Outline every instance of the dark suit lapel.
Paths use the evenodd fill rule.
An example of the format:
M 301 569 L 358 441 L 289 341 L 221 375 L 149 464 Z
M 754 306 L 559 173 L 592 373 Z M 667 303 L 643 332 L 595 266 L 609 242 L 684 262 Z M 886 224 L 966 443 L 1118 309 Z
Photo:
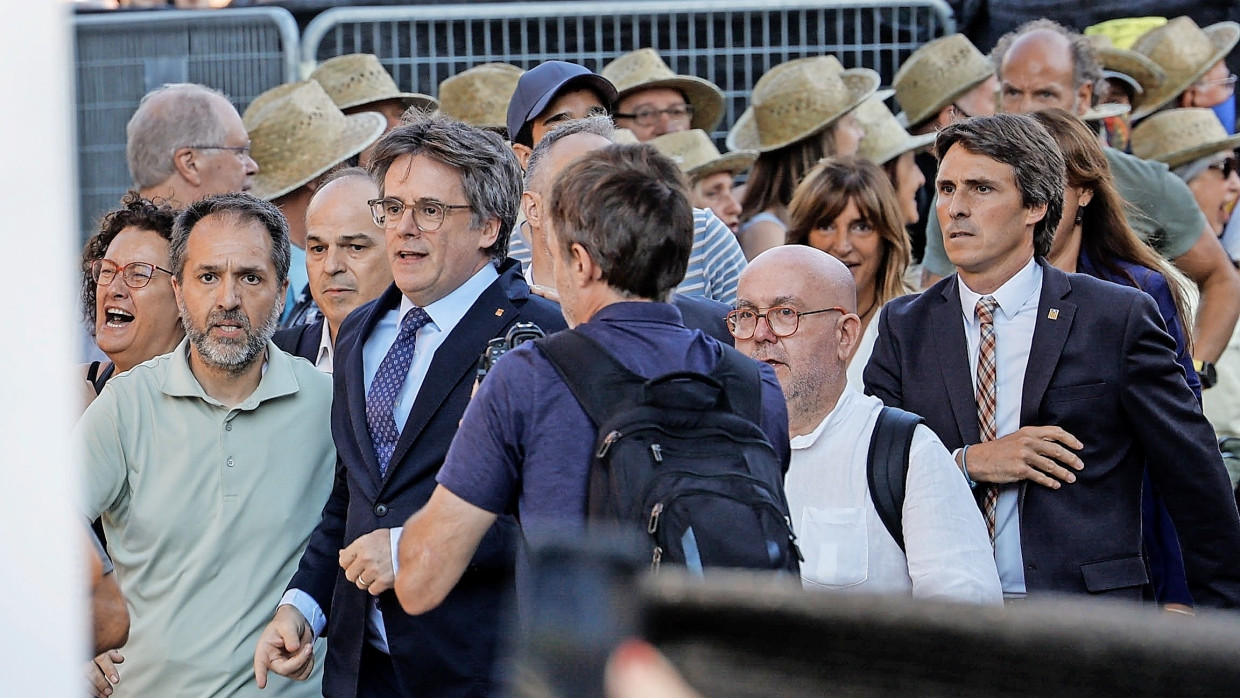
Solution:
M 348 391 L 349 397 L 348 411 L 354 433 L 354 437 L 365 462 L 367 472 L 374 484 L 374 493 L 377 493 L 381 482 L 379 467 L 368 428 L 366 412 L 366 396 L 364 372 L 364 346 L 384 314 L 400 304 L 401 293 L 394 283 L 367 312 L 358 334 L 358 338 L 349 349 L 344 367 L 346 372 L 345 380 L 352 389 Z
M 958 287 L 954 276 L 944 285 L 939 301 L 931 309 L 931 326 L 936 329 L 930 333 L 930 339 L 933 343 L 949 401 L 959 432 L 962 444 L 973 444 L 980 441 L 976 399 L 974 393 Z
M 1043 280 L 1034 331 L 1023 385 L 1020 415 L 1020 426 L 1032 425 L 1037 416 L 1042 399 L 1051 379 L 1071 328 L 1077 305 L 1064 299 L 1072 291 L 1069 279 L 1065 273 L 1039 260 L 1043 270 Z
M 463 376 L 474 371 L 483 349 L 489 340 L 497 336 L 518 315 L 518 310 L 508 296 L 506 288 L 511 280 L 503 274 L 483 292 L 436 351 L 394 450 L 385 482 L 399 469 L 398 465 Z

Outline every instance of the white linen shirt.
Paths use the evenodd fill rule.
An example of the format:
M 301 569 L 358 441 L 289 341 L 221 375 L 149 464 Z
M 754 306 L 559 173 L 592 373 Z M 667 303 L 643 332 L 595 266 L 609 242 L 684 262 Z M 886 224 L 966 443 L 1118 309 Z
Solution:
M 907 552 L 903 553 L 882 522 L 868 492 L 867 463 L 871 436 L 883 404 L 879 399 L 846 387 L 832 412 L 809 434 L 791 438 L 792 462 L 785 479 L 786 496 L 804 560 L 800 571 L 805 587 L 855 592 L 909 594 L 915 597 L 989 604 L 1002 603 L 1002 593 L 984 521 L 964 478 L 937 436 L 924 425 L 917 426 L 912 443 L 903 514 L 903 529 Z

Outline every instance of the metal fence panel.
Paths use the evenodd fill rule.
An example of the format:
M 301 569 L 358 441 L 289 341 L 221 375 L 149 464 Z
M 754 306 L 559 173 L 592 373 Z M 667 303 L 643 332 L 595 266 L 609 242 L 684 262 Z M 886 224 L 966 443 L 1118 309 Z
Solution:
M 435 95 L 440 81 L 474 65 L 497 60 L 528 68 L 550 59 L 576 62 L 596 71 L 621 54 L 642 47 L 654 47 L 677 73 L 695 75 L 715 82 L 728 97 L 723 129 L 728 128 L 745 108 L 753 85 L 768 68 L 793 58 L 832 53 L 847 67 L 868 67 L 877 70 L 888 85 L 901 62 L 925 42 L 956 31 L 952 11 L 943 0 L 835 0 L 829 3 L 782 0 L 687 0 L 673 4 L 662 0 L 633 0 L 629 2 L 555 2 L 407 7 L 335 8 L 322 13 L 307 26 L 302 37 L 302 74 L 307 74 L 317 62 L 338 55 L 357 52 L 375 53 L 403 88 Z
M 125 159 L 126 125 L 144 93 L 169 82 L 195 82 L 215 88 L 230 96 L 240 111 L 262 91 L 296 78 L 299 49 L 298 28 L 291 14 L 280 7 L 223 11 L 131 12 L 74 17 L 76 60 L 77 122 L 81 221 L 84 235 L 92 234 L 100 214 L 114 208 L 131 183 Z

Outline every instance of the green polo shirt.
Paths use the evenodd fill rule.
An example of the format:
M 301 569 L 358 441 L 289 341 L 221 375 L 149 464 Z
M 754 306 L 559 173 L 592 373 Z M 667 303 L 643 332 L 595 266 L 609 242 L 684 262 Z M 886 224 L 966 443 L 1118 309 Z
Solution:
M 254 682 L 252 664 L 255 646 L 295 569 L 332 487 L 336 457 L 330 431 L 331 380 L 303 359 L 292 357 L 268 342 L 266 369 L 253 395 L 231 409 L 208 396 L 189 369 L 186 339 L 172 353 L 154 358 L 112 379 L 84 414 L 74 434 L 81 448 L 84 513 L 92 519 L 101 515 L 119 583 L 131 613 L 131 630 L 116 696 L 319 696 L 318 681 L 294 682 L 276 676 L 261 693 Z
M 1188 252 L 1209 225 L 1188 186 L 1163 163 L 1139 158 L 1109 147 L 1103 147 L 1117 191 L 1131 206 L 1128 212 L 1128 223 L 1132 229 L 1166 259 L 1172 260 Z M 932 204 L 926 226 L 927 241 L 923 266 L 936 275 L 945 276 L 956 271 L 945 254 L 939 221 Z

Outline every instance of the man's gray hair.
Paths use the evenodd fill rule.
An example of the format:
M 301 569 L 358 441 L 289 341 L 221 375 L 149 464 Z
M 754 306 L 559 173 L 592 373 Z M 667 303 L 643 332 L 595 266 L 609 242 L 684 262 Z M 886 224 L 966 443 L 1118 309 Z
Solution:
M 601 137 L 613 143 L 615 138 L 615 125 L 609 115 L 595 115 L 584 118 L 570 121 L 556 127 L 545 134 L 538 144 L 534 146 L 526 167 L 524 185 L 526 190 L 542 194 L 550 183 L 544 175 L 543 167 L 554 145 L 565 137 L 581 133 L 590 133 Z
M 217 214 L 230 215 L 239 221 L 252 221 L 261 224 L 269 235 L 272 243 L 270 258 L 276 271 L 278 284 L 283 284 L 288 277 L 290 261 L 290 245 L 287 221 L 281 212 L 274 204 L 266 202 L 246 193 L 228 193 L 206 197 L 191 204 L 179 213 L 174 224 L 169 250 L 171 269 L 178 282 L 182 280 L 189 237 L 195 227 L 206 217 Z
M 190 145 L 221 145 L 228 134 L 226 126 L 219 120 L 215 108 L 217 99 L 229 100 L 223 93 L 202 85 L 190 83 L 165 84 L 145 95 L 127 125 L 127 143 L 126 154 L 129 171 L 137 188 L 142 189 L 153 187 L 166 180 L 175 170 L 173 156 L 178 149 Z
M 992 50 L 990 56 L 997 75 L 999 75 L 1003 60 L 1014 41 L 1024 35 L 1037 30 L 1048 30 L 1059 34 L 1070 42 L 1073 62 L 1073 88 L 1077 89 L 1087 83 L 1094 86 L 1093 96 L 1096 100 L 1102 94 L 1098 87 L 1103 78 L 1102 69 L 1093 46 L 1087 37 L 1053 20 L 1041 18 L 1026 22 L 1000 38 Z
M 497 266 L 506 258 L 510 232 L 515 224 L 522 188 L 520 167 L 515 155 L 498 134 L 471 126 L 438 113 L 413 118 L 384 135 L 375 146 L 369 168 L 382 196 L 387 172 L 395 160 L 405 155 L 416 156 L 421 155 L 459 171 L 466 200 L 471 210 L 471 227 L 481 229 L 491 218 L 500 221 L 496 242 L 487 250 Z

